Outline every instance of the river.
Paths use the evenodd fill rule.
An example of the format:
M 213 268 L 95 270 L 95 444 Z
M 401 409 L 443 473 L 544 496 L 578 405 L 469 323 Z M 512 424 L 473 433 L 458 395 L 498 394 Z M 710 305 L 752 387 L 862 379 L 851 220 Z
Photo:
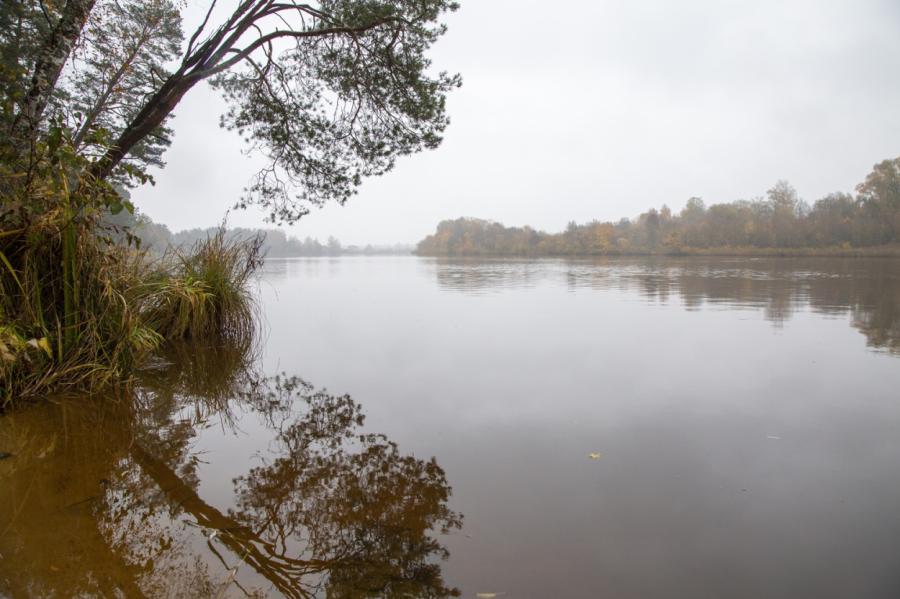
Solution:
M 259 277 L 260 331 L 256 348 L 176 347 L 144 369 L 134 386 L 103 397 L 61 398 L 0 417 L 0 485 L 0 597 L 444 597 L 566 597 L 889 598 L 900 594 L 900 259 L 659 258 L 584 260 L 455 260 L 400 256 L 269 260 Z

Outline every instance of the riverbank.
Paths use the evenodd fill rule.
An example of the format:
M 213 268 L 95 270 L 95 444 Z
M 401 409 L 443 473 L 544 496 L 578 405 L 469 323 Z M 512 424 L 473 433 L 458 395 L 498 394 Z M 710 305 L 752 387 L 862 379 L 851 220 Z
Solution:
M 128 245 L 113 243 L 100 237 L 103 231 L 89 222 L 50 218 L 52 214 L 24 228 L 0 232 L 0 376 L 0 412 L 20 402 L 63 392 L 95 392 L 108 386 L 127 382 L 144 362 L 175 341 L 196 341 L 245 346 L 252 342 L 255 326 L 255 299 L 249 287 L 251 277 L 262 263 L 261 237 L 230 241 L 224 228 L 186 250 L 177 249 L 161 257 L 153 257 Z
M 506 252 L 488 253 L 477 252 L 439 253 L 415 251 L 414 255 L 425 257 L 479 257 L 483 258 L 500 257 L 527 258 L 593 257 L 639 257 L 656 256 L 679 257 L 701 256 L 710 257 L 821 257 L 844 258 L 900 258 L 900 244 L 884 245 L 858 248 L 841 246 L 790 248 L 740 246 L 724 246 L 701 248 L 668 248 L 657 250 L 614 250 L 598 252 L 510 253 Z

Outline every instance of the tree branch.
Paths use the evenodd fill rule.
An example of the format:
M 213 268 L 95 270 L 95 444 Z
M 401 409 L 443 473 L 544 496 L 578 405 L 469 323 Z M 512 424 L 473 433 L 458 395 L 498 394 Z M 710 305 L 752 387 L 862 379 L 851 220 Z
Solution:
M 242 50 L 237 51 L 235 56 L 215 66 L 203 71 L 197 72 L 203 79 L 229 69 L 251 54 L 260 47 L 275 40 L 284 38 L 299 39 L 340 35 L 355 35 L 367 32 L 383 25 L 399 21 L 393 17 L 388 17 L 363 26 L 355 27 L 336 27 L 298 32 L 292 31 L 279 31 L 273 32 L 259 38 Z

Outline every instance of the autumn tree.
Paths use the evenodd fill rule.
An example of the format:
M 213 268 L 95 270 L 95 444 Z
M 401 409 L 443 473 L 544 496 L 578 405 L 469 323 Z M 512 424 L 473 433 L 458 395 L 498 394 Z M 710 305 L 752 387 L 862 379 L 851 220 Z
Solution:
M 900 159 L 880 162 L 857 188 L 857 197 L 844 193 L 831 194 L 809 206 L 799 197 L 795 188 L 785 181 L 778 181 L 763 198 L 707 205 L 699 197 L 690 198 L 677 216 L 664 204 L 658 211 L 652 208 L 633 219 L 622 219 L 616 223 L 596 221 L 580 225 L 570 221 L 564 231 L 552 234 L 527 228 L 505 227 L 497 223 L 471 218 L 440 222 L 435 234 L 426 237 L 417 245 L 417 253 L 425 255 L 587 255 L 675 253 L 701 249 L 727 253 L 743 250 L 747 247 L 764 248 L 815 248 L 839 246 L 841 250 L 900 242 Z
M 857 187 L 857 191 L 868 213 L 881 224 L 877 234 L 882 242 L 900 239 L 900 158 L 885 160 L 875 165 L 872 172 L 867 176 L 866 180 Z
M 770 205 L 772 217 L 772 236 L 774 244 L 781 247 L 796 245 L 798 240 L 796 221 L 799 200 L 796 190 L 786 181 L 780 180 L 772 188 L 767 191 L 767 197 Z

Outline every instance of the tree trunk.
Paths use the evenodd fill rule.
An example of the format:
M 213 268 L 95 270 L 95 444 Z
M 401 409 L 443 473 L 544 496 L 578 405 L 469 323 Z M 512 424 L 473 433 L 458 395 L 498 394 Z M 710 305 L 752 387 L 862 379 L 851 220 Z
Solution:
M 160 89 L 147 102 L 141 110 L 122 132 L 114 145 L 109 148 L 103 157 L 96 161 L 91 168 L 91 175 L 98 180 L 105 180 L 113 170 L 138 142 L 162 124 L 182 98 L 200 79 L 183 73 L 179 71 L 170 76 Z
M 31 143 L 35 132 L 43 116 L 44 111 L 55 88 L 59 77 L 96 1 L 94 0 L 68 0 L 56 25 L 41 49 L 36 60 L 30 87 L 21 103 L 19 112 L 13 125 L 13 138 Z
M 218 538 L 235 556 L 273 584 L 286 597 L 292 599 L 305 599 L 313 596 L 303 585 L 305 577 L 322 573 L 336 563 L 325 560 L 306 560 L 291 558 L 284 555 L 271 543 L 262 539 L 251 529 L 207 503 L 167 465 L 153 456 L 136 441 L 130 448 L 131 456 L 144 472 L 148 475 L 179 509 L 192 516 L 200 527 L 206 530 L 214 530 L 222 533 Z

